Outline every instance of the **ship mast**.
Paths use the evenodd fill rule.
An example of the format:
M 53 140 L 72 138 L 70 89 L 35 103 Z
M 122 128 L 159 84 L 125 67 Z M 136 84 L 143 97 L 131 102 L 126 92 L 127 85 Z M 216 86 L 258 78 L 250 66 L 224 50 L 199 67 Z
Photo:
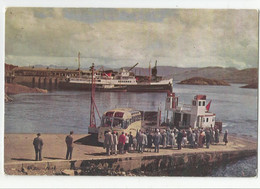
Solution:
M 80 52 L 78 52 L 78 65 L 79 77 L 80 79 Z
M 95 111 L 96 110 L 100 119 L 101 119 L 101 117 L 97 108 L 95 101 L 95 86 L 94 69 L 94 64 L 93 62 L 91 67 L 90 67 L 92 75 L 91 92 L 91 98 L 90 115 L 90 123 L 88 133 L 97 133 L 97 128 L 96 124 Z
M 149 82 L 151 82 L 151 59 L 149 62 Z

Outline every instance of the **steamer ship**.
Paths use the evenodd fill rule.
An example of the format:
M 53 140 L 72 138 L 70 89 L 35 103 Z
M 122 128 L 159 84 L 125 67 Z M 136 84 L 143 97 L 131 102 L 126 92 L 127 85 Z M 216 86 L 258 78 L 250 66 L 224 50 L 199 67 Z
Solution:
M 92 84 L 92 79 L 94 80 L 95 84 L 95 90 L 104 92 L 109 91 L 120 92 L 118 91 L 131 92 L 163 92 L 172 91 L 173 79 L 164 79 L 157 75 L 157 60 L 152 70 L 152 76 L 147 77 L 143 76 L 136 76 L 131 70 L 139 64 L 137 63 L 129 69 L 121 68 L 118 73 L 111 70 L 103 71 L 96 70 L 92 77 L 91 71 L 81 71 L 80 77 L 76 78 L 72 78 L 68 77 L 63 81 L 59 82 L 59 88 L 66 90 L 86 90 L 90 92 Z M 150 68 L 148 73 L 151 73 Z

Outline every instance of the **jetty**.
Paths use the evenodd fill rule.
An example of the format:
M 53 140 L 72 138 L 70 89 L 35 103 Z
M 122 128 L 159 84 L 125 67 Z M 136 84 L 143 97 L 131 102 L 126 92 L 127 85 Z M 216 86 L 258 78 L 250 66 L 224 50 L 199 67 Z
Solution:
M 34 161 L 35 154 L 32 142 L 36 134 L 5 134 L 4 141 L 4 170 L 6 174 L 11 175 L 100 175 L 122 175 L 131 176 L 134 171 L 147 175 L 159 176 L 164 174 L 158 173 L 161 171 L 166 171 L 167 175 L 176 176 L 193 176 L 207 174 L 210 168 L 225 164 L 248 157 L 257 155 L 257 141 L 245 136 L 237 136 L 234 134 L 229 134 L 229 142 L 226 147 L 222 141 L 223 135 L 221 135 L 219 144 L 215 145 L 210 145 L 210 149 L 204 148 L 191 149 L 187 147 L 180 150 L 167 148 L 168 149 L 160 149 L 160 153 L 150 152 L 138 153 L 136 152 L 107 156 L 102 146 L 97 144 L 93 139 L 94 136 L 86 134 L 74 134 L 74 147 L 72 160 L 65 160 L 66 151 L 65 134 L 42 134 L 42 138 L 44 143 L 42 153 L 43 161 Z M 194 174 L 197 171 L 202 174 Z

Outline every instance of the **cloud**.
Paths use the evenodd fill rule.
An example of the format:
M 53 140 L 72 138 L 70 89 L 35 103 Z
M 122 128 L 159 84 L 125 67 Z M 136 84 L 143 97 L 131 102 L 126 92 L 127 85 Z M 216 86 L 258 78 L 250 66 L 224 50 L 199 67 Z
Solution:
M 188 9 L 184 10 L 180 9 L 86 9 L 82 8 L 78 9 L 44 8 L 9 8 L 6 12 L 6 62 L 14 64 L 23 65 L 38 63 L 49 66 L 49 62 L 59 65 L 65 64 L 70 65 L 80 50 L 83 63 L 90 65 L 93 61 L 98 64 L 117 67 L 133 65 L 137 62 L 142 66 L 147 66 L 149 61 L 157 59 L 160 65 L 168 65 L 188 67 L 195 66 L 219 66 L 228 67 L 233 66 L 239 68 L 254 67 L 258 67 L 258 22 L 257 11 L 253 10 L 204 10 Z

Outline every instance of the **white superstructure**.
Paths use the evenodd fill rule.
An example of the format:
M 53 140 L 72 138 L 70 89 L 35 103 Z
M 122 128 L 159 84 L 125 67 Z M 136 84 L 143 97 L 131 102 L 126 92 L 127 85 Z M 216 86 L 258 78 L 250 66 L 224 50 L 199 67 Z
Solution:
M 190 127 L 193 128 L 200 128 L 213 127 L 214 129 L 215 123 L 215 117 L 216 117 L 214 113 L 209 112 L 209 104 L 207 109 L 206 105 L 206 95 L 196 95 L 192 101 L 191 105 L 184 104 L 181 106 L 179 106 L 178 99 L 179 98 L 175 96 L 175 93 L 168 93 L 166 100 L 165 106 L 165 110 L 167 111 L 167 122 L 171 122 L 175 127 L 184 128 Z M 169 115 L 171 119 L 168 119 Z

